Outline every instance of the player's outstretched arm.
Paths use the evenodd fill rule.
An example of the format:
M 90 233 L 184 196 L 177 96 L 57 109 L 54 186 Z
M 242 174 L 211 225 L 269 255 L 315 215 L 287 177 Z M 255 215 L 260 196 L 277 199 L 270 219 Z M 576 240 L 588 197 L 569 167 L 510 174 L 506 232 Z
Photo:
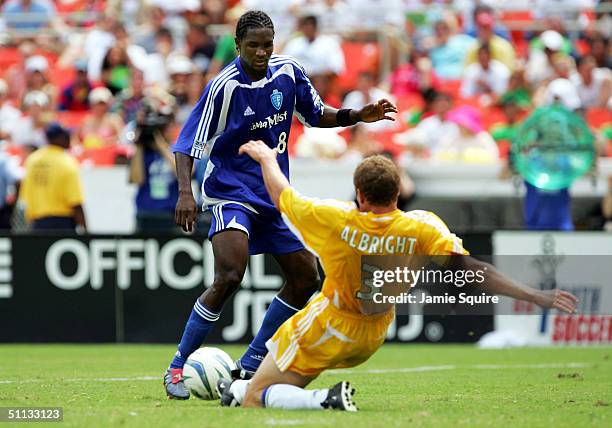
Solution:
M 182 228 L 184 232 L 189 232 L 193 231 L 197 213 L 197 208 L 191 186 L 191 180 L 193 165 L 193 158 L 181 152 L 175 152 L 176 170 L 179 189 L 179 196 L 175 211 L 175 223 Z
M 486 271 L 485 280 L 479 287 L 489 294 L 494 294 L 507 296 L 516 299 L 534 303 L 544 308 L 548 309 L 555 308 L 570 313 L 575 313 L 578 300 L 573 294 L 559 289 L 549 290 L 538 290 L 515 281 L 500 272 L 492 265 L 481 261 L 469 256 L 465 257 L 461 257 L 464 269 L 476 271 L 481 270 Z
M 364 122 L 368 123 L 383 120 L 396 120 L 389 114 L 398 112 L 397 107 L 387 99 L 382 99 L 374 103 L 369 104 L 360 109 L 336 109 L 326 105 L 318 127 L 328 127 L 349 126 L 354 125 L 360 122 Z
M 263 141 L 258 140 L 256 141 L 251 141 L 241 146 L 238 151 L 239 155 L 247 154 L 260 164 L 266 189 L 272 201 L 277 208 L 280 209 L 279 202 L 281 193 L 286 188 L 291 186 L 278 165 L 277 158 L 278 151 L 267 146 Z

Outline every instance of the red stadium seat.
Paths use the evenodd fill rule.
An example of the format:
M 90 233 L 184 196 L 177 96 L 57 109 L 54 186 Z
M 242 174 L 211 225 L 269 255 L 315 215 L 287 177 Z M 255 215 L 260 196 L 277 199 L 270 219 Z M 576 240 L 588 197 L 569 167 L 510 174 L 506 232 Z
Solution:
M 10 67 L 15 64 L 19 62 L 21 58 L 18 48 L 0 48 L 0 76 L 3 76 Z
M 450 95 L 454 98 L 459 98 L 459 94 L 462 82 L 461 80 L 440 80 L 438 83 L 437 88 L 439 91 L 448 93 Z
M 61 68 L 51 67 L 48 72 L 47 75 L 51 83 L 57 86 L 60 91 L 74 80 L 76 74 L 74 68 Z
M 56 114 L 56 118 L 58 122 L 65 126 L 69 128 L 74 128 L 78 127 L 83 120 L 87 114 L 87 112 L 58 111 Z
M 602 108 L 604 109 L 590 109 L 586 111 L 585 117 L 587 122 L 592 128 L 597 129 L 601 128 L 604 124 L 612 124 L 612 114 L 608 109 Z
M 374 43 L 352 42 L 342 42 L 342 49 L 344 53 L 346 67 L 345 72 L 336 79 L 336 85 L 340 92 L 347 92 L 354 89 L 359 73 L 365 70 L 376 73 L 379 59 L 379 49 L 378 45 Z

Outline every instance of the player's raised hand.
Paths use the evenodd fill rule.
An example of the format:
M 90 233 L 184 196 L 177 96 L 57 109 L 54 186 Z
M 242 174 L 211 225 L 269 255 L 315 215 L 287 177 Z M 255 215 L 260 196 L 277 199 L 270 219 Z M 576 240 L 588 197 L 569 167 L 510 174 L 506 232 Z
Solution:
M 568 313 L 576 313 L 576 305 L 578 301 L 577 297 L 570 293 L 563 290 L 555 289 L 553 290 L 546 290 L 540 291 L 537 297 L 536 302 L 538 305 L 544 308 L 549 309 L 555 308 Z
M 396 119 L 388 114 L 398 112 L 397 107 L 387 99 L 381 99 L 375 103 L 369 104 L 363 107 L 358 113 L 361 121 L 366 122 L 374 122 L 382 120 L 389 120 L 393 121 Z
M 245 154 L 249 155 L 252 159 L 261 164 L 265 160 L 275 160 L 277 156 L 278 152 L 276 148 L 272 149 L 266 144 L 260 140 L 252 140 L 247 143 L 242 145 L 239 149 L 238 154 L 241 155 Z
M 176 205 L 175 214 L 175 223 L 182 228 L 183 231 L 188 232 L 193 232 L 197 214 L 197 208 L 193 194 L 179 193 L 179 197 Z

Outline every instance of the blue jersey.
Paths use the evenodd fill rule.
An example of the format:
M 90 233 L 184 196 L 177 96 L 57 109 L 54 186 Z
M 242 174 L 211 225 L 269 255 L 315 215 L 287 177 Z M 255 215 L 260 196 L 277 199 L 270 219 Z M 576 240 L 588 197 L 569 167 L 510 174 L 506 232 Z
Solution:
M 222 70 L 207 86 L 201 98 L 191 113 L 181 132 L 173 150 L 200 159 L 206 151 L 209 157 L 202 185 L 203 203 L 207 207 L 234 201 L 255 213 L 269 213 L 276 210 L 266 191 L 259 164 L 246 155 L 238 155 L 239 146 L 251 140 L 262 140 L 272 148 L 277 147 L 279 152 L 278 161 L 282 171 L 289 179 L 289 166 L 287 145 L 293 113 L 307 126 L 317 126 L 323 113 L 324 105 L 302 68 L 292 56 L 274 55 L 270 59 L 266 78 L 253 82 L 242 68 L 239 57 Z

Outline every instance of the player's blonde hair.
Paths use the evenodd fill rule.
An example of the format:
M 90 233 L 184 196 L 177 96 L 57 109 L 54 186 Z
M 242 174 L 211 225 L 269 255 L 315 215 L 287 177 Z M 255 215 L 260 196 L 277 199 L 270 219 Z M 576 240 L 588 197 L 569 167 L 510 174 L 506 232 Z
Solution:
M 362 161 L 355 170 L 353 180 L 355 188 L 359 190 L 369 204 L 380 206 L 385 206 L 397 201 L 399 195 L 400 181 L 400 176 L 397 168 L 393 161 L 382 155 L 375 155 L 367 158 Z

